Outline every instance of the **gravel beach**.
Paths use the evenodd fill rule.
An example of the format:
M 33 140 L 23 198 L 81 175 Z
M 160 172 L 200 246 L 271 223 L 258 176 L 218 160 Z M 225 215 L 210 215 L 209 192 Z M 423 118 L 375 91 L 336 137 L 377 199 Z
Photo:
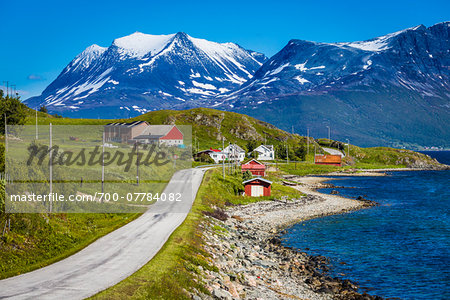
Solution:
M 319 193 L 315 189 L 330 186 L 322 182 L 331 179 L 324 177 L 300 177 L 290 176 L 288 180 L 298 182 L 298 185 L 292 186 L 306 195 L 298 199 L 292 199 L 284 201 L 264 201 L 246 205 L 229 207 L 226 211 L 228 218 L 223 221 L 210 217 L 211 222 L 204 227 L 205 251 L 212 254 L 213 262 L 219 272 L 204 270 L 204 280 L 214 299 L 382 299 L 366 294 L 360 294 L 356 285 L 350 281 L 337 278 L 332 278 L 327 275 L 327 257 L 311 256 L 305 253 L 281 245 L 280 235 L 287 227 L 304 220 L 334 214 L 342 213 L 375 205 L 372 201 L 359 201 L 338 196 Z M 209 299 L 212 297 L 202 294 L 195 294 L 193 299 Z

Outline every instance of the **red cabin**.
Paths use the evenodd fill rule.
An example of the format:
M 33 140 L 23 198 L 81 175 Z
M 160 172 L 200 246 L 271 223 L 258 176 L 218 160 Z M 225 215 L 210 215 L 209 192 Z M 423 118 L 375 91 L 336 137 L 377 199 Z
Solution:
M 272 182 L 263 178 L 259 177 L 256 177 L 249 180 L 243 182 L 243 183 L 245 187 L 245 195 L 253 197 L 268 196 L 272 195 L 271 194 L 271 186 Z
M 341 156 L 339 155 L 316 155 L 315 158 L 315 164 L 327 165 L 340 166 L 341 166 L 342 162 Z
M 265 174 L 266 166 L 262 163 L 254 159 L 253 159 L 247 163 L 242 165 L 241 168 L 242 172 L 249 171 L 255 176 L 265 176 Z

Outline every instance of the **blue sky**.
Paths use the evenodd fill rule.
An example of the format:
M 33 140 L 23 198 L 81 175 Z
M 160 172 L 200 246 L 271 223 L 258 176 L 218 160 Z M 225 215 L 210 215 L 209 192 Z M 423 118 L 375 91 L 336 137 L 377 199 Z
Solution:
M 0 48 L 0 84 L 7 80 L 16 85 L 23 100 L 40 93 L 76 55 L 93 43 L 103 46 L 109 46 L 114 39 L 138 31 L 151 34 L 164 34 L 183 31 L 194 37 L 220 42 L 235 42 L 248 49 L 262 52 L 268 56 L 275 54 L 292 38 L 325 42 L 335 42 L 364 40 L 421 24 L 429 26 L 439 22 L 450 20 L 450 1 L 446 0 L 409 1 L 403 0 L 351 1 L 244 1 L 139 1 L 135 0 L 121 1 L 70 0 L 60 1 L 5 1 L 1 5 L 2 9 L 0 31 L 1 40 L 6 41 Z

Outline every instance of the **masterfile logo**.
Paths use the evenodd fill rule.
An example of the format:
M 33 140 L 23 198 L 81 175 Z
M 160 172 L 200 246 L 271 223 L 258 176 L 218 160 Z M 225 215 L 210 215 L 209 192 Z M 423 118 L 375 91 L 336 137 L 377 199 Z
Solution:
M 157 202 L 171 203 L 191 200 L 186 198 L 191 193 L 179 194 L 165 194 L 164 189 L 174 174 L 178 171 L 191 168 L 192 161 L 191 126 L 157 125 L 153 132 L 173 132 L 175 127 L 179 134 L 163 139 L 164 135 L 151 134 L 153 125 L 146 126 L 146 132 L 127 135 L 124 129 L 127 123 L 120 123 L 120 129 L 117 125 L 111 130 L 111 125 L 101 126 L 84 125 L 56 126 L 50 124 L 46 126 L 8 126 L 5 170 L 8 175 L 8 181 L 6 185 L 6 211 L 10 213 L 77 212 L 143 212 Z M 120 139 L 112 138 L 117 130 Z M 105 140 L 107 130 L 109 139 Z

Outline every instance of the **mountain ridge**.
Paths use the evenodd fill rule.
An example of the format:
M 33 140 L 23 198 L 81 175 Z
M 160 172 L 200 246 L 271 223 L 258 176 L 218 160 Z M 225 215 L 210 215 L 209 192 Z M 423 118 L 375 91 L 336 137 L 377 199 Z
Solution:
M 249 50 L 232 43 L 216 43 L 191 37 L 185 33 L 157 36 L 138 33 L 116 39 L 108 48 L 92 45 L 75 58 L 41 96 L 26 100 L 30 106 L 49 105 L 49 111 L 75 117 L 107 118 L 132 117 L 152 110 L 208 107 L 245 113 L 289 130 L 293 126 L 304 131 L 308 128 L 320 135 L 326 136 L 325 127 L 332 126 L 334 134 L 340 139 L 351 138 L 358 144 L 367 146 L 382 145 L 403 147 L 437 146 L 450 147 L 450 130 L 447 124 L 450 119 L 450 22 L 441 22 L 429 27 L 420 25 L 364 41 L 329 43 L 305 41 L 297 39 L 290 40 L 285 47 L 269 59 L 262 54 Z
M 304 131 L 308 128 L 314 132 L 327 136 L 326 126 L 332 126 L 336 138 L 342 139 L 351 138 L 358 144 L 367 146 L 384 145 L 406 146 L 416 148 L 420 146 L 441 146 L 448 149 L 450 138 L 449 130 L 450 110 L 450 22 L 444 22 L 428 27 L 418 26 L 366 41 L 347 43 L 321 43 L 298 40 L 292 40 L 281 50 L 267 61 L 256 71 L 254 76 L 235 91 L 214 99 L 213 107 L 245 113 L 277 125 L 283 129 L 288 130 L 293 126 Z
M 114 40 L 108 48 L 92 45 L 88 47 L 68 64 L 57 78 L 43 92 L 41 96 L 31 98 L 24 101 L 31 107 L 46 105 L 49 111 L 67 115 L 89 117 L 99 117 L 134 116 L 148 111 L 165 108 L 172 108 L 183 105 L 183 102 L 207 98 L 233 89 L 251 77 L 256 69 L 267 59 L 263 54 L 245 49 L 234 43 L 217 43 L 192 37 L 183 32 L 167 35 L 150 35 L 137 32 Z M 103 106 L 100 110 L 99 105 Z

